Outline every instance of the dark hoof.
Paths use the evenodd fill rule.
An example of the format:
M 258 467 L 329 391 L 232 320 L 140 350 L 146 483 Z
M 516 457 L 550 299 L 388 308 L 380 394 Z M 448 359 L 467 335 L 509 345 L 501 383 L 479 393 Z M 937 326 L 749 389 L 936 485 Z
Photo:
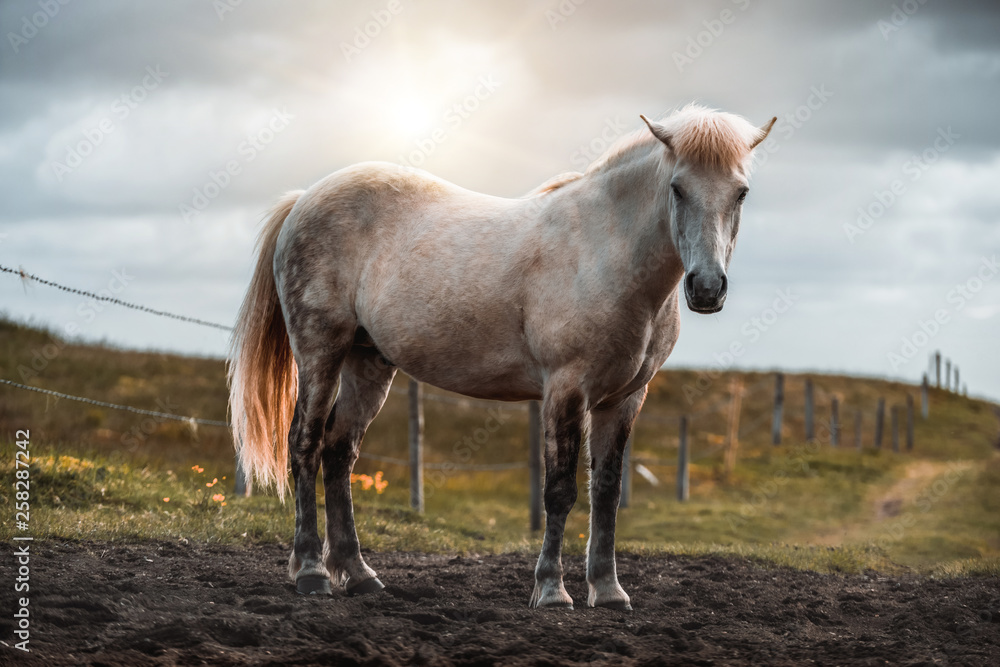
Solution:
M 609 602 L 597 605 L 597 607 L 620 611 L 632 611 L 632 607 L 630 603 L 618 600 L 613 601 L 609 601 Z
M 353 587 L 349 587 L 345 590 L 348 596 L 364 595 L 378 592 L 385 588 L 384 584 L 377 578 L 372 578 L 363 581 Z
M 298 593 L 304 595 L 331 595 L 332 591 L 329 577 L 323 576 L 310 575 L 301 577 L 296 580 L 296 588 Z

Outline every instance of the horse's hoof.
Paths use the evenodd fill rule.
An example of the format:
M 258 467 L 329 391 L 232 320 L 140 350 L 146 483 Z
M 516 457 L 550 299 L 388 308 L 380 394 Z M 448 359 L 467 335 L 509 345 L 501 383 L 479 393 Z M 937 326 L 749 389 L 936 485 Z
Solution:
M 569 602 L 555 602 L 547 604 L 538 606 L 539 609 L 552 609 L 573 610 L 574 608 L 573 604 Z
M 352 587 L 347 587 L 346 592 L 348 596 L 354 596 L 375 593 L 384 589 L 385 587 L 383 583 L 376 577 L 374 577 L 363 581 Z
M 298 593 L 304 595 L 331 595 L 332 591 L 329 577 L 325 576 L 310 575 L 301 577 L 296 580 L 296 588 Z
M 609 600 L 611 601 L 595 605 L 597 607 L 620 611 L 632 611 L 632 607 L 629 602 L 620 600 Z

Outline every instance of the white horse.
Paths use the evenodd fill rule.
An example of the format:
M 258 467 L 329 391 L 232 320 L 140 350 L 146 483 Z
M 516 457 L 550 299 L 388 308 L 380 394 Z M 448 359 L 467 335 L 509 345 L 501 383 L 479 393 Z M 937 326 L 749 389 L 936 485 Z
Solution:
M 257 266 L 237 321 L 229 374 L 234 438 L 244 472 L 284 494 L 290 460 L 296 499 L 296 528 L 289 569 L 300 593 L 331 593 L 331 581 L 353 595 L 384 588 L 362 557 L 353 519 L 350 476 L 364 433 L 384 403 L 397 367 L 420 381 L 469 396 L 506 401 L 543 400 L 546 529 L 530 606 L 573 607 L 562 581 L 561 547 L 566 518 L 577 497 L 576 469 L 582 440 L 588 445 L 591 511 L 586 571 L 590 605 L 630 609 L 630 599 L 617 580 L 614 544 L 623 450 L 653 375 L 669 356 L 679 334 L 679 287 L 682 277 L 688 308 L 702 314 L 721 310 L 728 290 L 726 273 L 738 231 L 754 148 L 767 136 L 776 119 L 759 129 L 738 116 L 690 105 L 641 129 L 617 142 L 586 172 L 560 175 L 519 200 L 474 193 L 421 171 L 384 163 L 363 163 L 337 171 L 309 188 L 282 197 L 261 232 Z M 318 537 L 315 481 L 321 463 L 326 497 L 326 544 Z

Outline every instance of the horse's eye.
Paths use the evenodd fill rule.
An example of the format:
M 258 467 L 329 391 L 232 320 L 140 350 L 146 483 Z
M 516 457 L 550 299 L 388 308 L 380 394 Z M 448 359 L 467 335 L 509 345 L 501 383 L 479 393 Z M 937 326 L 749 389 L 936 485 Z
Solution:
M 740 194 L 737 199 L 737 203 L 741 203 L 740 204 L 744 202 L 748 193 L 748 190 L 744 189 Z
M 673 194 L 678 200 L 682 200 L 684 198 L 682 193 L 680 189 L 676 184 L 672 184 L 671 189 Z

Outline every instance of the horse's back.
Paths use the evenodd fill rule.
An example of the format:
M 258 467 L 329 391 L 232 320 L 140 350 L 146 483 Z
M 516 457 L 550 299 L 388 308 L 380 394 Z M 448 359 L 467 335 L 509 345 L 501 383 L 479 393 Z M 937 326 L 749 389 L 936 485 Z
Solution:
M 303 300 L 353 319 L 355 326 L 364 328 L 382 353 L 411 375 L 446 388 L 473 394 L 477 387 L 497 387 L 501 396 L 534 394 L 536 383 L 524 377 L 523 284 L 532 256 L 534 227 L 522 200 L 505 199 L 472 192 L 423 172 L 384 163 L 362 163 L 333 173 L 305 192 L 292 210 L 281 237 L 274 270 L 285 275 L 285 298 Z M 449 372 L 441 358 L 465 358 Z

